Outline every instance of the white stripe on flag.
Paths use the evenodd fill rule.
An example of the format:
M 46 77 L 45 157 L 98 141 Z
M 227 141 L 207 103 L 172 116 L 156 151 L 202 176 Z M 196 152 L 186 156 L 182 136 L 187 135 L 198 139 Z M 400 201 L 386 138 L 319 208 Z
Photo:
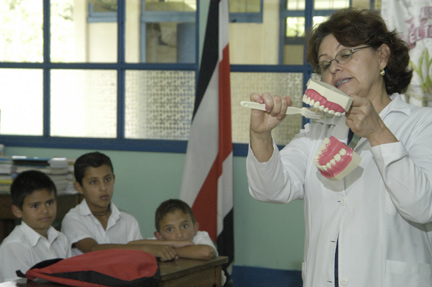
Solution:
M 213 164 L 218 153 L 218 137 L 219 139 L 218 129 L 213 127 L 218 124 L 218 97 L 214 97 L 218 92 L 218 68 L 213 73 L 211 80 L 199 107 L 196 113 L 191 126 L 190 137 L 187 148 L 187 153 L 183 176 L 180 198 L 192 206 Z

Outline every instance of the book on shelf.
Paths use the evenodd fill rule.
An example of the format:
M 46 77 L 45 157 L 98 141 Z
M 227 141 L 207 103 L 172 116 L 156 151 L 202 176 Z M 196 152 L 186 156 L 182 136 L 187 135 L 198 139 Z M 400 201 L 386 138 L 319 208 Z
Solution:
M 63 157 L 56 157 L 48 158 L 40 157 L 18 156 L 12 156 L 12 162 L 14 169 L 14 174 L 19 174 L 25 171 L 32 170 L 37 170 L 41 172 L 46 173 L 52 180 L 56 186 L 58 194 L 67 193 L 73 193 L 74 189 L 73 184 L 74 184 L 73 169 L 73 160 L 68 159 Z
M 35 157 L 23 156 L 12 156 L 12 161 L 15 166 L 21 166 L 36 167 L 40 168 L 49 166 L 49 162 L 50 158 Z
M 14 166 L 11 158 L 9 157 L 0 157 L 0 175 L 5 174 L 11 174 L 15 172 L 15 166 Z

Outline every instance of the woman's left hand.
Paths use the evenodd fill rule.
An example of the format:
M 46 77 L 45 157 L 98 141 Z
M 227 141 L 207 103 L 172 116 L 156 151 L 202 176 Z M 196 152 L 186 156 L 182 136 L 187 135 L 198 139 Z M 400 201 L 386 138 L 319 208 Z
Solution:
M 372 146 L 393 142 L 397 142 L 397 140 L 391 131 L 387 127 L 375 109 L 372 103 L 369 99 L 357 96 L 353 96 L 353 101 L 352 105 L 350 109 L 346 114 L 346 122 L 347 126 L 351 128 L 354 133 L 361 137 L 367 138 Z

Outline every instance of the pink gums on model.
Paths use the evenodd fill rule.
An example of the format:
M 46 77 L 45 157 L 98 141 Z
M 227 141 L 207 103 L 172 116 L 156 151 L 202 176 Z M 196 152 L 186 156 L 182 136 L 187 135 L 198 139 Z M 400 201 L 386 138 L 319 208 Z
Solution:
M 319 168 L 320 172 L 324 177 L 331 178 L 336 176 L 346 169 L 350 163 L 353 157 L 353 150 L 335 138 L 332 135 L 329 139 L 325 139 L 322 145 L 320 150 L 317 154 L 315 160 L 315 165 Z
M 333 102 L 328 101 L 327 99 L 315 90 L 311 89 L 306 89 L 305 94 L 306 95 L 312 100 L 314 100 L 314 102 L 318 102 L 326 108 L 335 112 L 339 112 L 341 113 L 345 112 L 344 108 L 341 106 Z

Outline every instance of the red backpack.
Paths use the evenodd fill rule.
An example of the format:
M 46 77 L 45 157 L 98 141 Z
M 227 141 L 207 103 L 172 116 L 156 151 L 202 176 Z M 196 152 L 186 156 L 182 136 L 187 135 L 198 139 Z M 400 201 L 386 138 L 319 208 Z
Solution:
M 27 271 L 25 275 L 21 272 L 17 270 L 17 274 L 22 277 L 26 277 L 30 280 L 37 278 L 45 279 L 49 281 L 71 286 L 94 287 L 108 286 L 117 287 L 127 287 L 158 286 L 160 279 L 160 271 L 158 263 L 155 257 L 148 253 L 136 250 L 112 249 L 107 250 L 96 251 L 83 254 L 65 259 L 55 259 L 43 261 L 37 264 Z

